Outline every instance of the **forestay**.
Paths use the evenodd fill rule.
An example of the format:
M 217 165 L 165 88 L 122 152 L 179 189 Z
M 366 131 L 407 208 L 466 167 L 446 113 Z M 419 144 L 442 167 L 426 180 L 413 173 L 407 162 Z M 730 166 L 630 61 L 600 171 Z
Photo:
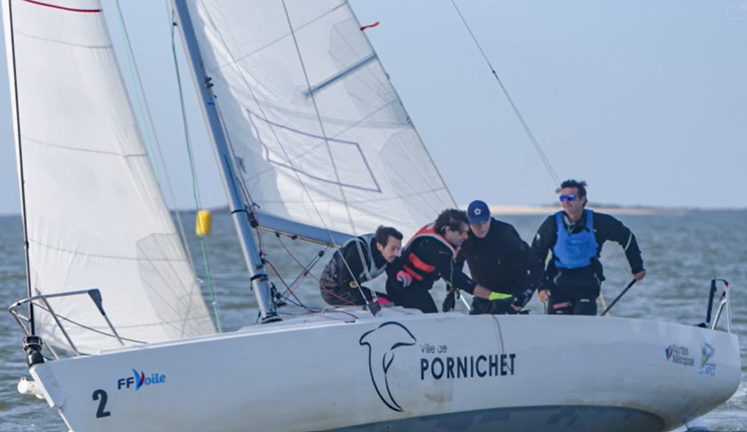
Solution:
M 207 74 L 211 80 L 228 138 L 235 154 L 235 164 L 252 202 L 271 215 L 296 222 L 350 234 L 370 232 L 381 224 L 397 226 L 408 235 L 432 220 L 442 209 L 454 206 L 454 202 L 410 120 L 388 77 L 347 2 L 336 0 L 289 0 L 283 1 L 245 0 L 189 1 L 190 12 Z
M 21 0 L 12 0 L 11 4 L 19 110 L 16 114 L 19 119 L 28 229 L 31 287 L 43 294 L 93 288 L 101 289 L 104 308 L 122 337 L 145 342 L 163 341 L 213 333 L 214 329 L 195 278 L 160 192 L 124 87 L 98 1 L 68 1 L 64 3 Z M 108 326 L 87 297 L 66 297 L 50 301 L 56 313 L 75 322 L 108 332 Z M 88 331 L 62 320 L 80 352 L 90 352 L 120 345 L 114 338 Z M 37 331 L 47 343 L 67 347 L 49 314 L 37 313 Z M 10 26 L 8 4 L 4 2 L 6 42 Z M 7 45 L 9 65 L 12 74 L 11 46 Z

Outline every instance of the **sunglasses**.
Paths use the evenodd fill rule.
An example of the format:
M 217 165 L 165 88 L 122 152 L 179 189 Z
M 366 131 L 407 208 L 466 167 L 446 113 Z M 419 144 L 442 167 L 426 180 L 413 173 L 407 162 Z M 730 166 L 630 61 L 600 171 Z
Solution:
M 572 201 L 576 200 L 577 196 L 574 194 L 570 194 L 566 195 L 560 195 L 559 198 L 560 202 Z

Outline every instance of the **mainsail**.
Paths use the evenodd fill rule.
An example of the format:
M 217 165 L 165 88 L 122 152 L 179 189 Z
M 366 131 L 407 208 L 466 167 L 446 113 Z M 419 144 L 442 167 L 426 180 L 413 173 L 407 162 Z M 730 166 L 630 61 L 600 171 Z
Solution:
M 63 3 L 51 1 L 12 0 L 5 5 L 6 44 L 11 26 L 14 46 L 7 45 L 10 76 L 16 78 L 18 107 L 16 128 L 20 128 L 19 161 L 24 171 L 25 205 L 28 229 L 30 280 L 33 293 L 50 294 L 92 288 L 100 289 L 108 316 L 126 343 L 163 341 L 213 333 L 214 329 L 193 270 L 187 258 L 159 189 L 119 71 L 99 0 L 69 0 Z M 73 322 L 105 333 L 109 330 L 93 303 L 86 298 L 64 297 L 49 300 L 79 351 L 87 353 L 120 345 L 114 337 L 81 328 Z M 49 314 L 37 313 L 37 331 L 47 343 L 69 348 Z
M 250 0 L 187 0 L 206 75 L 209 79 L 234 156 L 234 164 L 251 202 L 262 212 L 283 220 L 349 234 L 371 232 L 380 224 L 397 226 L 407 235 L 434 219 L 442 209 L 454 206 L 454 202 L 410 120 L 386 73 L 347 2 L 338 0 L 290 0 L 278 1 Z

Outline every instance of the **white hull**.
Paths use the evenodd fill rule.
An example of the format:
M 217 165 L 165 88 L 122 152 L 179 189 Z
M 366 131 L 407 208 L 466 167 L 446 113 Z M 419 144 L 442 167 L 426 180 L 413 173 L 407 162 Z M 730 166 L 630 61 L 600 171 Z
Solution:
M 429 430 L 538 430 L 624 430 L 651 431 L 671 429 L 718 406 L 735 392 L 741 375 L 738 339 L 734 334 L 661 322 L 617 318 L 540 316 L 468 316 L 456 313 L 424 315 L 391 308 L 382 317 L 336 314 L 338 320 L 316 317 L 259 326 L 227 334 L 48 362 L 32 367 L 33 377 L 43 385 L 46 398 L 74 431 L 208 431 Z

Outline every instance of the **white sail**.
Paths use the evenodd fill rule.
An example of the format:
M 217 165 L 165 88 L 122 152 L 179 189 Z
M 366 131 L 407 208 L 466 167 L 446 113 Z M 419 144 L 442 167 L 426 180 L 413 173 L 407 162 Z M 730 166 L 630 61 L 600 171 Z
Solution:
M 12 21 L 14 50 L 6 36 L 11 77 L 16 76 L 21 157 L 18 161 L 24 173 L 26 221 L 28 226 L 30 277 L 33 293 L 50 294 L 96 287 L 102 291 L 104 309 L 120 335 L 133 341 L 153 342 L 214 333 L 214 329 L 194 274 L 161 195 L 120 74 L 99 1 L 89 0 L 45 1 L 13 0 L 5 5 L 6 31 Z M 74 322 L 109 333 L 106 323 L 89 298 L 65 297 L 49 300 L 56 313 Z M 89 352 L 119 346 L 115 338 L 86 330 L 63 319 L 63 324 L 80 352 Z M 37 311 L 37 331 L 46 342 L 69 348 L 50 315 Z
M 381 224 L 397 226 L 408 234 L 436 217 L 439 212 L 455 204 L 410 120 L 388 77 L 347 2 L 338 0 L 288 0 L 284 1 L 244 0 L 188 1 L 206 73 L 210 77 L 228 137 L 236 157 L 235 164 L 252 201 L 265 212 L 284 219 L 350 234 L 368 233 Z

